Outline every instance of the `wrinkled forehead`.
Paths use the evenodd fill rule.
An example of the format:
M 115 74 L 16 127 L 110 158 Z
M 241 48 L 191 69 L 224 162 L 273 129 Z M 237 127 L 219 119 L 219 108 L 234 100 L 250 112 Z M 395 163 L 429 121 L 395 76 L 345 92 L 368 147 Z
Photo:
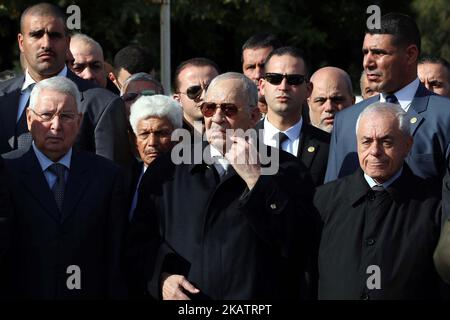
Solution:
M 64 110 L 73 109 L 72 111 L 77 111 L 76 100 L 71 94 L 59 91 L 59 90 L 45 88 L 40 91 L 38 97 L 37 96 L 36 108 L 47 108 L 55 106 L 63 106 Z
M 211 102 L 222 103 L 228 103 L 243 104 L 246 102 L 244 89 L 241 81 L 234 79 L 223 79 L 213 83 L 209 87 L 206 93 L 205 97 L 205 101 Z
M 66 33 L 65 22 L 62 18 L 58 17 L 52 15 L 44 14 L 31 13 L 26 15 L 22 20 L 21 31 L 23 32 L 26 30 L 30 31 L 31 30 L 49 29 L 49 31 L 56 31 L 60 32 L 65 35 Z

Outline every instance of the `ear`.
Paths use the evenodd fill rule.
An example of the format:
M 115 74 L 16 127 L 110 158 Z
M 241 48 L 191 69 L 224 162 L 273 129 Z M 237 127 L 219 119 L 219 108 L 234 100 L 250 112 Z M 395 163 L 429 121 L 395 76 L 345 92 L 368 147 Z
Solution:
M 261 113 L 258 107 L 256 106 L 252 108 L 250 116 L 251 118 L 251 123 L 252 121 L 251 127 L 253 128 L 261 118 Z
M 410 65 L 412 64 L 416 64 L 418 59 L 419 51 L 419 50 L 416 45 L 412 44 L 413 45 L 409 45 L 405 50 L 407 59 L 407 63 Z
M 31 113 L 32 113 L 29 107 L 24 111 L 26 111 L 26 115 L 28 131 L 31 132 L 32 122 L 32 117 Z
M 20 32 L 17 37 L 18 41 L 19 48 L 22 53 L 24 52 L 23 45 L 23 36 Z
M 406 157 L 409 153 L 412 147 L 413 143 L 413 138 L 412 136 L 408 136 L 406 140 L 406 154 L 404 155 L 405 157 L 406 159 Z
M 265 84 L 265 80 L 266 79 L 262 78 L 260 79 L 259 80 L 259 93 L 261 96 L 265 96 L 264 93 Z
M 181 101 L 180 94 L 174 93 L 176 94 L 172 94 L 174 95 L 172 96 L 174 100 L 175 100 L 181 104 Z
M 110 81 L 112 81 L 118 89 L 120 91 L 121 89 L 118 83 L 117 79 L 114 74 L 113 72 L 109 72 L 108 75 L 108 79 L 109 77 Z
M 309 98 L 313 90 L 313 83 L 310 81 L 309 80 L 306 84 L 307 96 L 307 98 Z
M 352 96 L 352 105 L 354 105 L 356 101 L 356 98 L 353 94 Z

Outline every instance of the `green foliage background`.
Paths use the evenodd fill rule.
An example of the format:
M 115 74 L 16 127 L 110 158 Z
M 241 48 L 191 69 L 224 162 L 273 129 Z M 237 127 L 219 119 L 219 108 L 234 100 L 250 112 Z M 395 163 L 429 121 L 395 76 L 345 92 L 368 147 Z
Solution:
M 423 35 L 423 51 L 440 55 L 450 60 L 449 34 L 450 30 L 450 20 L 448 0 L 425 0 L 373 1 L 341 0 L 337 1 L 273 0 L 171 0 L 171 57 L 172 71 L 183 60 L 196 56 L 206 56 L 217 62 L 223 71 L 241 71 L 241 46 L 249 36 L 257 32 L 265 31 L 277 34 L 284 43 L 302 48 L 306 53 L 312 70 L 328 65 L 341 67 L 350 73 L 357 92 L 359 75 L 362 69 L 362 59 L 361 48 L 365 25 L 368 15 L 365 8 L 373 4 L 380 6 L 382 14 L 393 11 L 405 13 L 414 17 L 418 23 Z M 156 69 L 159 69 L 160 39 L 160 7 L 157 0 L 112 0 L 106 1 L 80 0 L 74 1 L 61 0 L 50 1 L 64 8 L 72 4 L 78 5 L 81 9 L 81 32 L 86 33 L 101 43 L 104 49 L 106 59 L 110 62 L 119 49 L 131 43 L 138 43 L 149 47 Z M 0 35 L 2 47 L 0 58 L 0 70 L 18 68 L 18 50 L 16 41 L 19 24 L 20 14 L 26 7 L 40 1 L 22 0 L 0 0 Z

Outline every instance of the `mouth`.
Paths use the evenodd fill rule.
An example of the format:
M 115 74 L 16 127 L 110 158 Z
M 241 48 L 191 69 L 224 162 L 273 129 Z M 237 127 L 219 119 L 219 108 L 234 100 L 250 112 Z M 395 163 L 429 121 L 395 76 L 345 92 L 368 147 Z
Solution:
M 46 141 L 51 142 L 60 142 L 64 140 L 62 137 L 46 137 Z
M 286 102 L 290 100 L 291 99 L 287 96 L 280 96 L 276 97 L 276 100 L 280 102 Z
M 52 58 L 54 57 L 54 53 L 50 52 L 45 52 L 40 54 L 39 53 L 38 58 L 43 59 L 47 59 Z
M 381 74 L 373 73 L 367 73 L 367 77 L 368 81 L 377 81 L 381 76 Z

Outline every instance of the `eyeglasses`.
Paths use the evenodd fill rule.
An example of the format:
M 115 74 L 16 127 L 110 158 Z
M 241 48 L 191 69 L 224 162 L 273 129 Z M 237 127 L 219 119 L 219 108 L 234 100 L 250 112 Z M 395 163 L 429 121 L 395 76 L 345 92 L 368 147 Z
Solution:
M 200 108 L 202 113 L 204 117 L 212 117 L 215 113 L 216 109 L 219 107 L 225 115 L 227 117 L 231 118 L 235 116 L 238 112 L 238 107 L 234 104 L 230 103 L 226 103 L 218 104 L 211 102 L 205 102 L 201 104 Z
M 157 93 L 153 90 L 142 90 L 142 91 L 138 93 L 134 92 L 130 92 L 125 94 L 121 96 L 121 98 L 124 102 L 128 102 L 136 100 L 138 97 L 143 96 L 151 96 L 156 94 Z
M 201 96 L 202 92 L 202 91 L 206 91 L 208 87 L 208 85 L 207 85 L 203 87 L 199 85 L 193 85 L 195 86 L 188 87 L 185 93 L 184 92 L 180 92 L 178 93 L 186 94 L 189 99 L 194 100 L 198 99 Z
M 307 82 L 306 76 L 298 74 L 290 74 L 270 73 L 266 73 L 264 77 L 264 79 L 273 85 L 278 85 L 282 82 L 283 78 L 286 78 L 288 84 L 292 86 L 302 85 L 306 80 Z
M 70 123 L 74 121 L 78 116 L 78 114 L 77 113 L 69 112 L 54 112 L 56 113 L 47 112 L 39 113 L 34 110 L 30 108 L 31 111 L 40 118 L 42 122 L 47 122 L 52 121 L 57 115 L 62 123 Z

